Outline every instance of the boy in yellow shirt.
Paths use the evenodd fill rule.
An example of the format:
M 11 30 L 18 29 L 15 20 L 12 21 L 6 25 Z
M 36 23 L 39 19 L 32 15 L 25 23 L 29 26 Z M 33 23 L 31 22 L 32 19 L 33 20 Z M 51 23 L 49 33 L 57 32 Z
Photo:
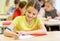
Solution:
M 45 27 L 41 21 L 42 20 L 38 20 L 37 15 L 39 11 L 39 8 L 41 8 L 37 6 L 39 6 L 36 1 L 35 3 L 34 1 L 33 5 L 32 2 L 29 2 L 27 5 L 26 9 L 25 16 L 20 16 L 14 19 L 9 27 L 4 31 L 4 35 L 7 36 L 9 36 L 17 39 L 19 36 L 18 34 L 40 34 L 46 34 L 47 31 L 46 31 Z M 15 32 L 19 32 L 18 33 L 17 35 Z

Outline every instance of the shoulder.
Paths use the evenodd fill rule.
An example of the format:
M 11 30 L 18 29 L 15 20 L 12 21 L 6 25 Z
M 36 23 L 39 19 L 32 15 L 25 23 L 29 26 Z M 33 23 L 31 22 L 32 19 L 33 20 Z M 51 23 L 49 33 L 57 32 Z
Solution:
M 42 21 L 41 18 L 36 18 L 37 23 L 38 22 L 41 22 Z
M 36 21 L 37 19 L 38 24 L 43 24 L 43 22 L 41 18 L 37 18 Z
M 14 19 L 19 19 L 24 18 L 24 16 L 18 16 Z
M 21 10 L 17 9 L 16 8 L 15 12 L 21 12 Z
M 16 17 L 13 21 L 20 21 L 24 19 L 24 16 L 20 16 Z

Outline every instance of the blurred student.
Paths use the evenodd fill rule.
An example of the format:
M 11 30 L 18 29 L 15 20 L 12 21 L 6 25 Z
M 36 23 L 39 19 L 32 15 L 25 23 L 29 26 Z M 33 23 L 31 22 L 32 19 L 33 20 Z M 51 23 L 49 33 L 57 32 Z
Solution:
M 15 10 L 16 9 L 19 7 L 20 0 L 14 0 L 14 6 L 10 7 L 10 8 L 7 13 L 10 15 L 13 15 L 13 13 Z
M 51 19 L 55 19 L 59 16 L 57 10 L 56 10 L 51 2 L 47 1 L 45 4 L 45 12 L 44 19 L 45 21 L 49 21 Z M 51 29 L 52 31 L 59 30 L 59 26 L 57 25 L 55 26 L 51 26 Z
M 6 14 L 10 7 L 9 4 L 10 1 L 8 0 L 4 0 L 4 3 L 1 4 L 3 4 L 1 8 L 0 9 L 0 13 L 5 14 Z
M 19 3 L 19 7 L 15 10 L 13 15 L 13 19 L 17 17 L 17 16 L 21 16 L 24 11 L 25 11 L 25 7 L 27 3 L 26 1 L 22 1 Z
M 11 6 L 7 13 L 7 14 L 11 16 L 8 17 L 8 20 L 13 20 L 13 14 L 16 9 L 20 7 L 19 6 L 20 0 L 14 0 L 14 6 Z
M 20 16 L 15 18 L 12 22 L 10 26 L 4 31 L 4 35 L 9 37 L 18 38 L 20 36 L 17 34 L 15 33 L 17 32 L 21 34 L 19 35 L 23 34 L 46 34 L 47 31 L 46 31 L 45 27 L 41 21 L 41 19 L 40 21 L 37 17 L 37 15 L 40 9 L 39 10 L 37 2 L 34 2 L 34 4 L 31 4 L 31 2 L 29 2 L 26 8 L 25 16 Z
M 45 13 L 44 17 L 47 19 L 45 20 L 54 19 L 57 17 L 58 17 L 58 15 L 57 10 L 56 10 L 51 2 L 47 1 L 45 4 Z

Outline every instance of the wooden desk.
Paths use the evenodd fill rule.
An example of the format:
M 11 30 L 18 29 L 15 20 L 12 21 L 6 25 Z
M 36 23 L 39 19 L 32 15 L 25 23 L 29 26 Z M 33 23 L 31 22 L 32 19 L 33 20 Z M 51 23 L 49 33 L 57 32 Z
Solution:
M 0 35 L 0 41 L 60 41 L 60 31 L 54 31 L 56 32 L 52 31 L 54 32 L 48 32 L 48 35 L 36 37 L 34 38 L 21 40 L 15 40 L 12 38 L 5 37 L 2 35 Z

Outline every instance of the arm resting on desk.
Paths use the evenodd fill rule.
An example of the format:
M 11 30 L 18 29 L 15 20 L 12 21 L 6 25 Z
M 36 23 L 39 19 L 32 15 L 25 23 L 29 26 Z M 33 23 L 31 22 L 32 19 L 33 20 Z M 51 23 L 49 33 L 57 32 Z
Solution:
M 18 34 L 17 34 L 13 31 L 13 27 L 16 27 L 12 24 L 10 24 L 8 28 L 4 31 L 4 36 L 16 38 L 18 38 Z
M 47 34 L 47 30 L 46 30 L 45 26 L 40 26 L 41 28 L 37 30 L 27 31 L 20 31 L 20 33 L 25 34 Z
M 4 36 L 9 37 L 11 37 L 17 39 L 18 38 L 18 34 L 15 33 L 6 29 L 4 32 Z

